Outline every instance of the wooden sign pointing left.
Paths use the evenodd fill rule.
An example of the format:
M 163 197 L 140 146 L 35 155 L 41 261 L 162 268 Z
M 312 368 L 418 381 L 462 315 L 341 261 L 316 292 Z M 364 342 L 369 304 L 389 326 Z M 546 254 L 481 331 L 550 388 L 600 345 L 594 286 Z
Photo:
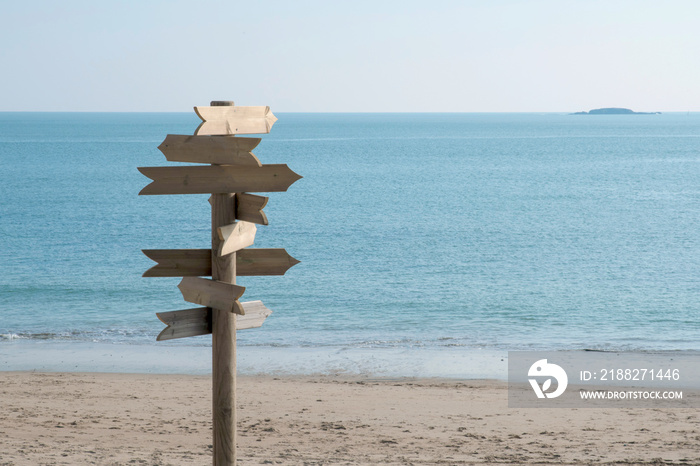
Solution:
M 157 337 L 158 341 L 210 334 L 212 333 L 211 322 L 211 308 L 203 307 L 183 310 L 164 312 L 156 314 L 159 319 L 168 326 Z M 236 321 L 236 330 L 241 330 L 260 327 L 264 321 L 272 312 L 269 308 L 265 307 L 261 300 L 241 303 L 246 315 L 237 316 Z
M 246 193 L 236 193 L 236 219 L 264 225 L 268 225 L 268 220 L 266 215 L 262 210 L 267 203 L 269 198 Z
M 285 191 L 296 181 L 303 178 L 294 172 L 285 164 L 267 164 L 260 167 L 231 165 L 150 167 L 138 167 L 140 172 L 154 181 L 140 191 L 139 195 L 180 194 L 226 193 L 247 192 L 272 192 Z
M 212 272 L 212 249 L 150 249 L 142 251 L 148 258 L 158 263 L 143 273 L 143 277 L 175 277 L 198 276 L 211 276 Z
M 169 134 L 158 148 L 165 156 L 168 161 L 216 164 L 225 165 L 244 165 L 261 166 L 260 160 L 251 152 L 259 143 L 261 138 L 253 138 L 226 136 L 220 137 L 180 135 Z
M 243 315 L 244 311 L 238 300 L 243 294 L 245 290 L 244 287 L 213 280 L 196 277 L 184 277 L 178 286 L 185 300 L 189 302 L 225 311 L 229 311 Z

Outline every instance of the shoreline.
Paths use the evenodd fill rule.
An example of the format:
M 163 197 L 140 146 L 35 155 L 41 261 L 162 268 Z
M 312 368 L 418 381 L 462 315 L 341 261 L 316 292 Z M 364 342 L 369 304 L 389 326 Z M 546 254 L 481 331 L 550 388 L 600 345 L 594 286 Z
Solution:
M 545 463 L 568 464 L 700 464 L 700 413 L 695 409 L 508 409 L 507 385 L 504 381 L 419 378 L 382 379 L 359 376 L 237 376 L 238 455 L 240 464 L 437 464 L 540 464 Z M 3 438 L 0 454 L 1 464 L 136 464 L 177 465 L 210 463 L 211 450 L 211 377 L 198 375 L 91 373 L 49 373 L 25 372 L 0 372 L 0 434 Z
M 315 347 L 271 347 L 238 345 L 237 368 L 240 375 L 250 376 L 299 377 L 359 377 L 385 379 L 402 378 L 461 380 L 508 380 L 508 367 L 509 351 L 505 349 L 484 349 L 460 347 L 394 347 L 359 347 L 355 348 L 323 346 Z M 0 342 L 0 372 L 17 371 L 99 373 L 211 375 L 211 345 L 191 346 L 179 344 L 118 344 L 98 342 L 15 340 Z M 645 362 L 674 363 L 676 368 L 683 362 L 687 368 L 700 361 L 700 350 L 607 351 L 581 350 L 542 351 L 547 356 L 592 362 L 609 360 L 624 358 L 627 367 L 643 367 Z M 690 388 L 700 388 L 700 373 L 684 378 Z
M 384 348 L 304 347 L 300 348 L 252 346 L 239 345 L 237 349 L 237 372 L 242 375 L 299 376 L 326 376 L 429 377 L 453 379 L 507 379 L 507 351 L 464 348 L 457 351 L 446 351 L 442 348 Z M 211 346 L 188 346 L 177 344 L 142 345 L 83 342 L 69 342 L 16 340 L 8 342 L 0 342 L 0 371 L 79 372 L 180 374 L 203 375 L 211 374 Z

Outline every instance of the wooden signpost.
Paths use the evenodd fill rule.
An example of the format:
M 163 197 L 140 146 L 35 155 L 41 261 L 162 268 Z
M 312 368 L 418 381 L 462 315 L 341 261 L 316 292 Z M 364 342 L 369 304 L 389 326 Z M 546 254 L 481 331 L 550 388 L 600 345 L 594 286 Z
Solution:
M 285 191 L 301 177 L 282 164 L 263 165 L 251 151 L 260 143 L 261 138 L 233 137 L 238 134 L 253 134 L 268 133 L 277 119 L 267 107 L 235 107 L 232 102 L 212 102 L 210 107 L 195 107 L 195 111 L 202 120 L 194 135 L 168 135 L 158 148 L 168 161 L 211 164 L 200 166 L 140 167 L 139 171 L 153 181 L 138 193 L 144 195 L 209 193 L 212 215 L 211 249 L 143 249 L 144 255 L 158 263 L 144 273 L 143 277 L 184 277 L 178 286 L 185 300 L 205 307 L 157 313 L 157 317 L 167 326 L 157 337 L 158 341 L 201 335 L 212 334 L 213 418 L 213 465 L 234 465 L 236 461 L 235 426 L 236 330 L 260 327 L 265 319 L 273 312 L 260 301 L 239 302 L 246 288 L 236 285 L 236 276 L 265 275 L 281 275 L 298 262 L 283 249 L 261 249 L 249 248 L 254 242 L 258 225 L 268 225 L 268 220 L 263 210 L 269 198 L 247 193 Z

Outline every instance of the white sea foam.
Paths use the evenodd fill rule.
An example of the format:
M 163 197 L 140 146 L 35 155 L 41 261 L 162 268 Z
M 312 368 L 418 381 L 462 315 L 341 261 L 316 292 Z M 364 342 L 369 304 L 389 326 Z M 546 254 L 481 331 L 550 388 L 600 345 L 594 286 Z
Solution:
M 507 351 L 493 351 L 469 350 L 447 355 L 439 349 L 356 348 L 297 348 L 241 347 L 237 352 L 237 365 L 239 374 L 250 375 L 262 374 L 295 375 L 313 374 L 324 375 L 357 375 L 373 377 L 430 377 L 494 379 L 504 379 L 507 374 Z M 31 370 L 44 371 L 162 373 L 211 374 L 211 348 L 203 346 L 195 347 L 167 345 L 122 345 L 102 343 L 45 341 L 40 343 L 26 340 L 0 345 L 0 371 Z

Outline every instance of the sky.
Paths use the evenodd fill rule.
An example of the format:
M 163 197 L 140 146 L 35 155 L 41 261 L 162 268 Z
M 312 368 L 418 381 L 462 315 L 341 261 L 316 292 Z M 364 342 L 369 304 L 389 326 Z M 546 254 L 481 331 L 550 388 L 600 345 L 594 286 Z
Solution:
M 0 16 L 0 111 L 77 111 L 188 112 L 196 105 L 208 105 L 211 100 L 233 100 L 238 105 L 268 105 L 276 112 L 571 112 L 603 107 L 625 107 L 640 111 L 700 111 L 700 0 L 439 0 L 425 1 L 403 0 L 240 1 L 232 0 L 3 0 Z

